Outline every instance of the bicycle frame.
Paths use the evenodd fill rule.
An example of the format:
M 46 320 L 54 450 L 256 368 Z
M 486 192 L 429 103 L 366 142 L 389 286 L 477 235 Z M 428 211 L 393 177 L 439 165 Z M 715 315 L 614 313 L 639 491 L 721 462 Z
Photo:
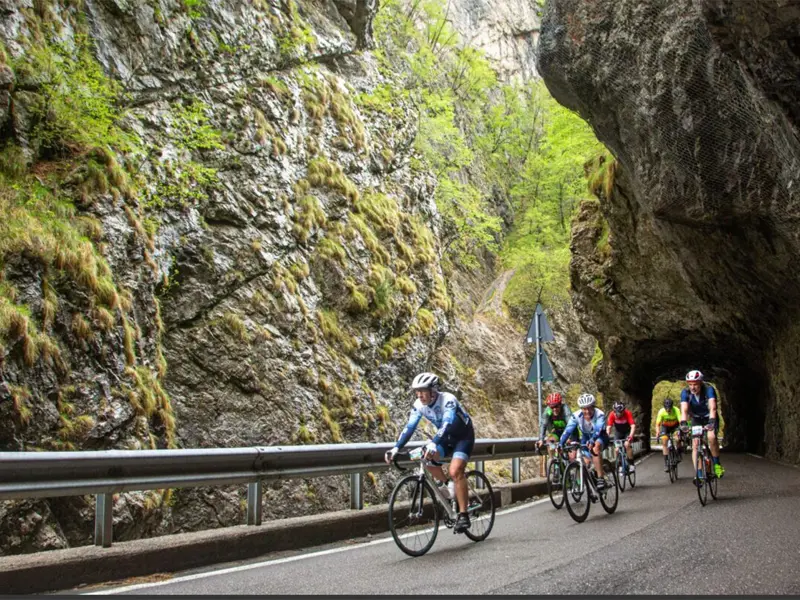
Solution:
M 621 457 L 622 463 L 623 468 L 627 471 L 629 459 L 628 459 L 626 450 L 624 446 L 624 440 L 614 440 L 614 444 L 618 457 Z

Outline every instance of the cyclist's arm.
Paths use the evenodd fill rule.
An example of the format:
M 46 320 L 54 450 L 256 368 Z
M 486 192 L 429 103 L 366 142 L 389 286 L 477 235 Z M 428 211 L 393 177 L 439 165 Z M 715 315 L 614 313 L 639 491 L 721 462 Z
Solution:
M 715 391 L 712 386 L 708 386 L 708 397 L 707 395 L 709 410 L 709 417 L 716 419 L 717 417 L 717 404 L 716 400 Z
M 616 415 L 612 414 L 608 417 L 607 423 L 606 430 L 607 435 L 611 436 L 611 430 L 613 425 L 615 421 L 615 416 Z
M 577 426 L 577 421 L 574 415 L 571 415 L 566 427 L 559 440 L 559 444 L 562 445 L 567 441 Z
M 681 393 L 681 402 L 680 400 L 681 408 L 681 421 L 688 421 L 688 416 L 689 400 L 686 396 L 685 391 Z
M 445 409 L 442 421 L 442 425 L 432 439 L 433 443 L 438 444 L 441 439 L 446 435 L 448 428 L 452 425 L 456 418 L 457 412 L 457 404 L 455 400 L 450 400 L 445 403 Z
M 665 415 L 665 408 L 664 410 L 663 408 L 658 411 L 655 423 L 655 434 L 656 438 L 659 435 L 660 429 L 661 424 Z
M 422 414 L 415 408 L 413 408 L 410 414 L 408 422 L 397 440 L 396 446 L 399 450 L 407 443 L 413 434 L 422 416 Z
M 543 413 L 543 418 L 540 424 L 540 428 L 539 439 L 543 440 L 549 429 L 551 424 L 551 419 L 548 410 L 545 410 L 544 415 Z

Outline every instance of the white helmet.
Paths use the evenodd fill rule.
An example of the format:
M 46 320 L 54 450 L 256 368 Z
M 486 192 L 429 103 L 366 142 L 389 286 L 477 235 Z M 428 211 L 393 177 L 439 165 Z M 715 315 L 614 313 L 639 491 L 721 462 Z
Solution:
M 700 371 L 696 370 L 692 370 L 687 374 L 685 378 L 687 382 L 694 382 L 703 381 L 703 375 Z
M 429 372 L 425 372 L 417 375 L 414 379 L 411 385 L 412 390 L 420 390 L 438 388 L 440 384 L 440 380 L 438 376 Z
M 584 393 L 579 396 L 577 401 L 579 408 L 582 408 L 594 406 L 596 402 L 595 398 L 592 394 Z

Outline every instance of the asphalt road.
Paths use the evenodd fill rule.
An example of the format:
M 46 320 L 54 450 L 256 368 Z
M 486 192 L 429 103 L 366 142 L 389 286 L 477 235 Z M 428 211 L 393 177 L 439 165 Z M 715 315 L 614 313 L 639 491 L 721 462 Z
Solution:
M 582 525 L 574 522 L 564 508 L 557 512 L 546 498 L 500 512 L 488 540 L 476 544 L 443 528 L 432 550 L 424 558 L 409 558 L 396 547 L 391 537 L 381 536 L 297 552 L 269 555 L 257 560 L 177 574 L 164 581 L 132 581 L 121 587 L 94 587 L 80 592 L 150 594 L 668 594 L 800 594 L 800 470 L 747 455 L 723 455 L 727 473 L 719 483 L 719 499 L 702 508 L 689 478 L 689 456 L 680 465 L 681 480 L 670 485 L 660 455 L 652 455 L 639 464 L 637 487 L 622 494 L 616 514 L 608 515 L 595 503 L 588 519 Z

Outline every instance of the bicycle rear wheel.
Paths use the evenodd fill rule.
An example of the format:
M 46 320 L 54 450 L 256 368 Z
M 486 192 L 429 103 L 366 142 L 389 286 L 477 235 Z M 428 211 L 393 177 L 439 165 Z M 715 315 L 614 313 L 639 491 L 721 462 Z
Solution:
M 562 471 L 562 462 L 556 459 L 551 461 L 547 473 L 547 479 L 548 493 L 552 503 L 556 509 L 560 509 L 564 503 L 564 475 Z
M 674 460 L 673 453 L 672 449 L 669 449 L 667 457 L 667 462 L 669 478 L 671 483 L 674 483 L 675 479 L 675 475 L 674 468 L 675 465 Z
M 404 553 L 415 557 L 424 555 L 432 546 L 438 534 L 439 516 L 439 508 L 433 491 L 427 481 L 421 480 L 418 475 L 408 475 L 397 483 L 390 497 L 388 514 L 390 531 L 397 545 Z
M 621 492 L 625 492 L 626 482 L 626 475 L 625 470 L 626 466 L 625 461 L 622 457 L 621 453 L 618 452 L 616 462 L 616 471 L 618 475 L 617 479 L 619 483 L 619 487 Z
M 708 488 L 706 484 L 707 472 L 706 474 L 705 461 L 701 452 L 698 452 L 695 467 L 695 476 L 697 477 L 699 471 L 701 479 L 696 485 L 698 495 L 701 505 L 705 506 L 707 502 L 707 494 Z
M 583 483 L 581 486 L 581 471 L 582 467 L 580 462 L 573 462 L 568 466 L 564 476 L 564 495 L 568 511 L 571 517 L 578 523 L 585 521 L 588 515 L 591 501 L 590 502 L 588 487 L 589 472 L 584 469 L 583 474 Z
M 493 527 L 496 509 L 491 484 L 483 473 L 475 470 L 466 473 L 468 488 L 468 512 L 470 519 L 470 528 L 464 531 L 465 535 L 473 541 L 483 541 L 489 534 Z

